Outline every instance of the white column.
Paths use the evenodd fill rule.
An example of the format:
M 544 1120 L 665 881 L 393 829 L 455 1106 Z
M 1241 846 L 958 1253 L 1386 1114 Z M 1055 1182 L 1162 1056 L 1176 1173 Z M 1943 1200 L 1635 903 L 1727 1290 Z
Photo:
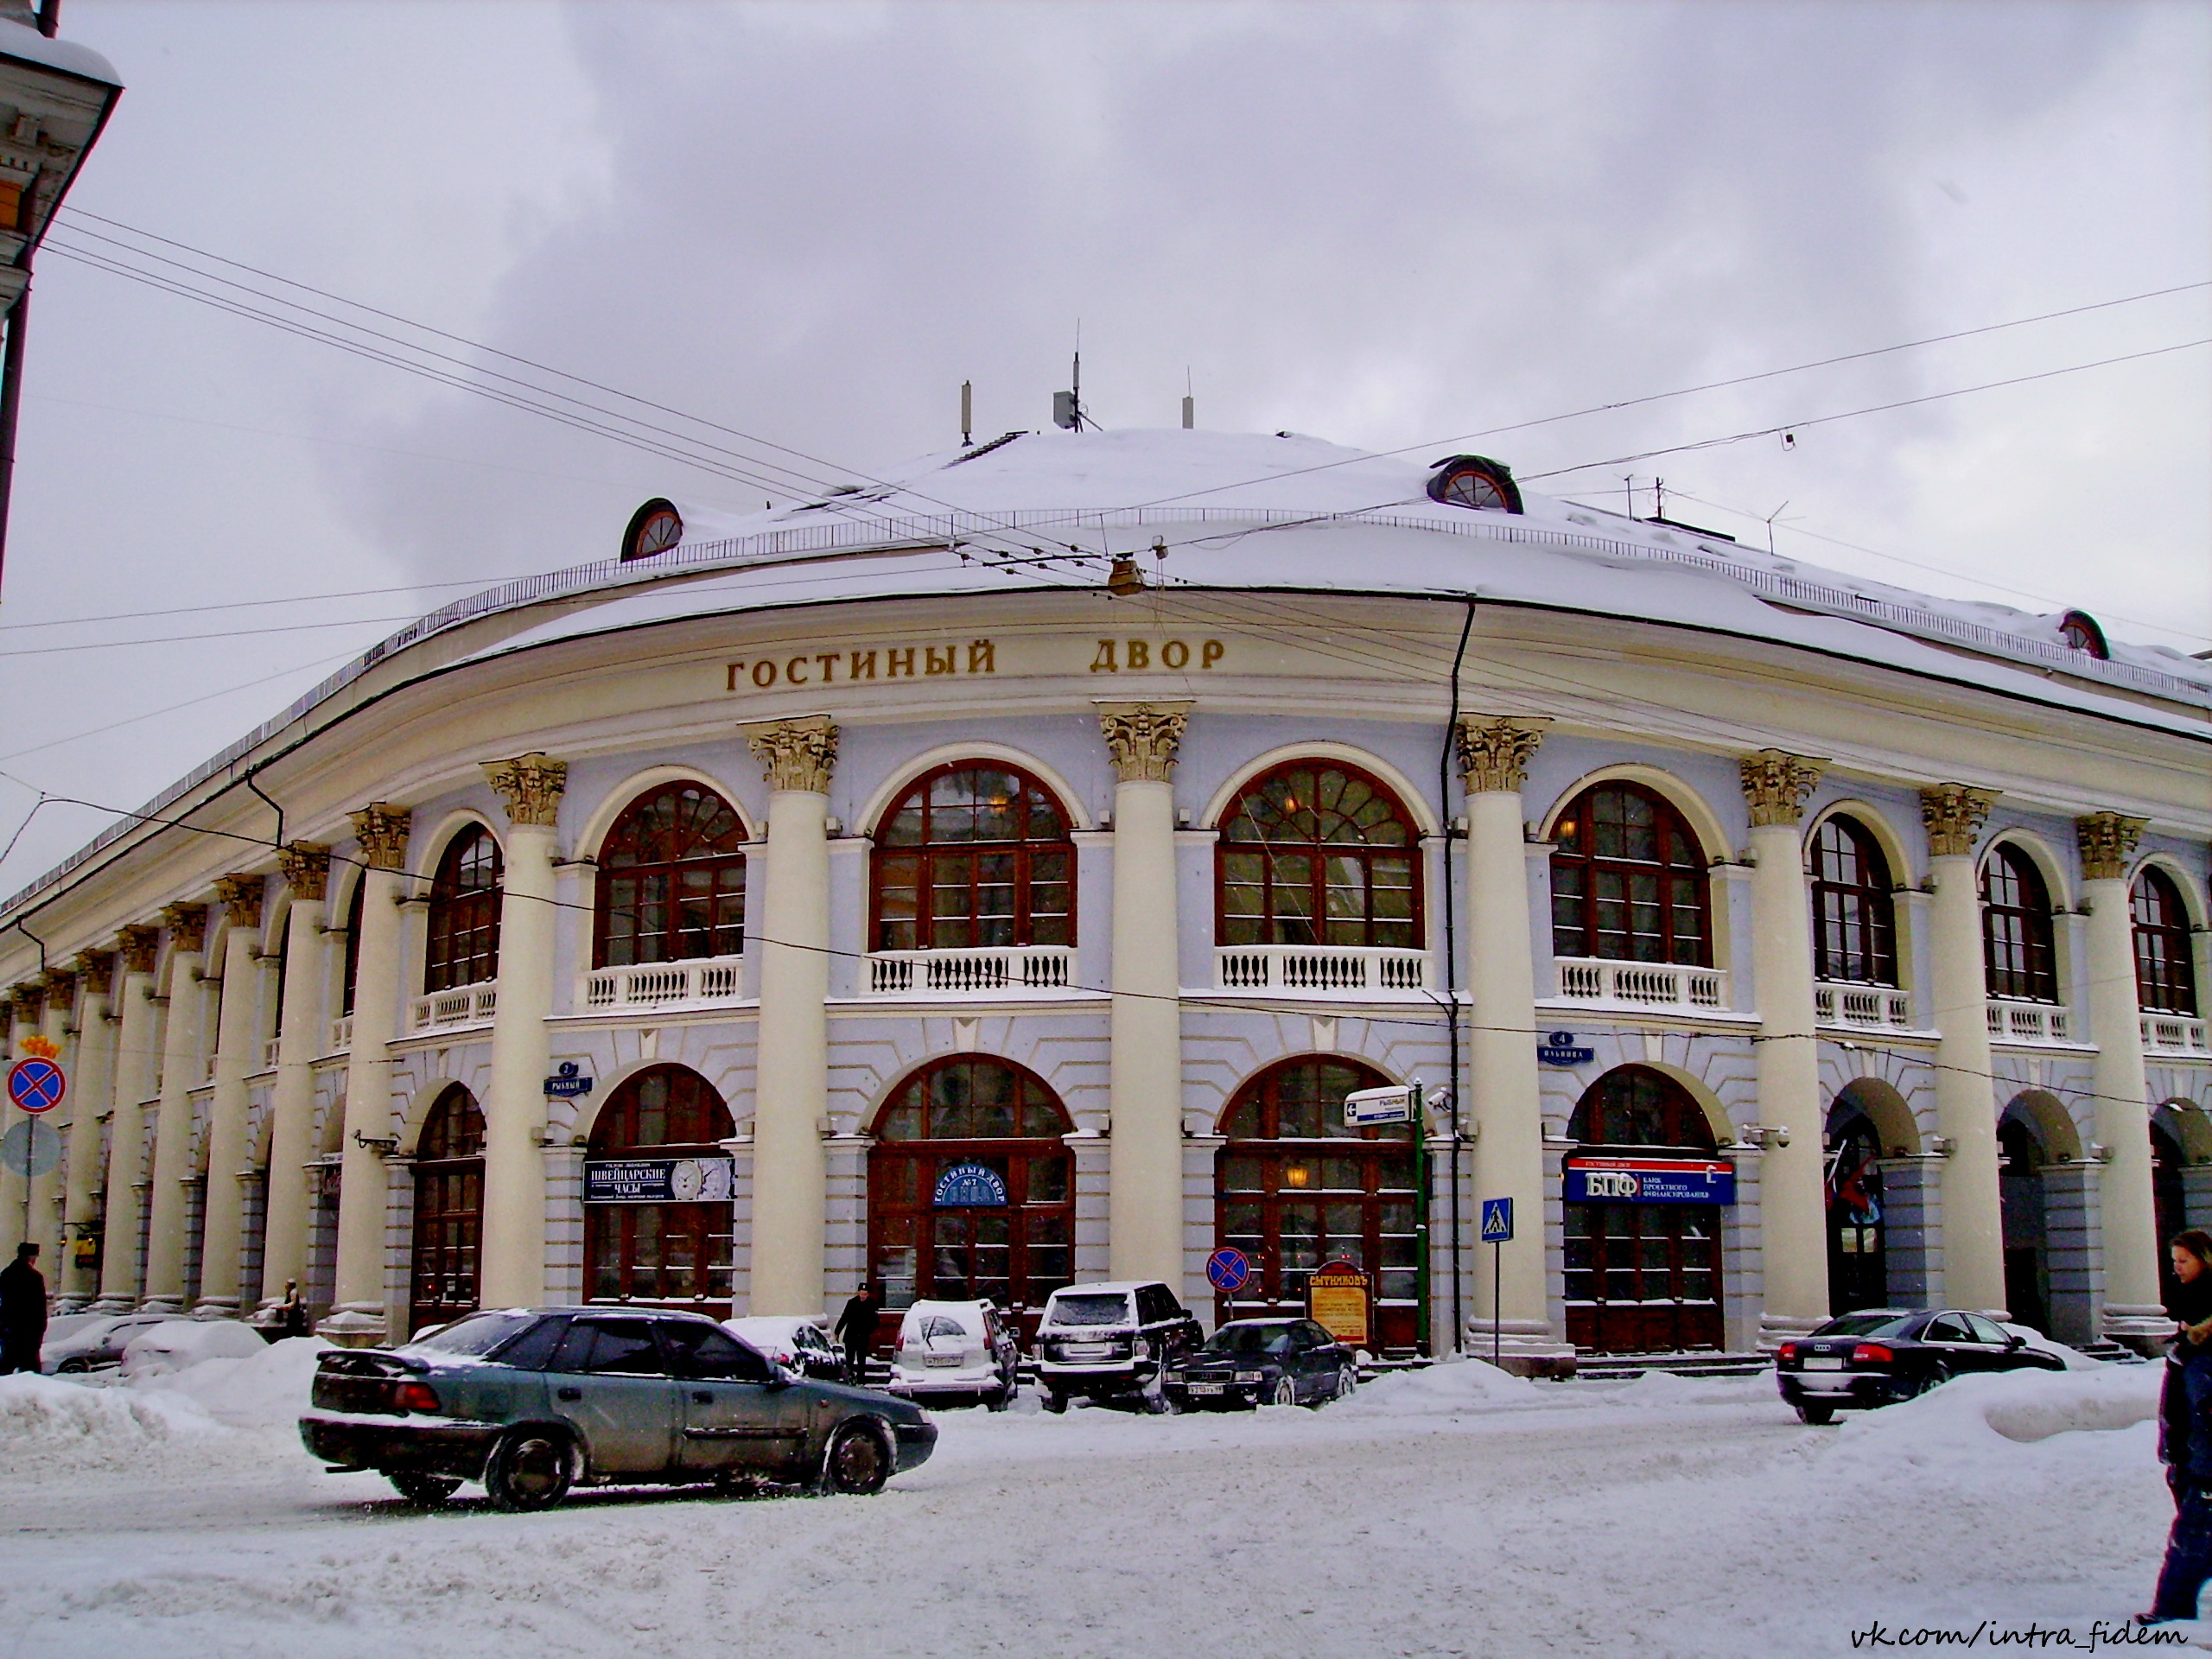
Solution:
M 286 927 L 283 1001 L 278 1014 L 277 1066 L 272 1091 L 268 1190 L 260 1302 L 264 1309 L 282 1300 L 288 1281 L 306 1282 L 310 1192 L 305 1170 L 310 1156 L 314 1096 L 311 1060 L 327 1046 L 322 961 L 329 848 L 296 841 L 279 851 L 279 865 L 292 897 Z
M 1571 1371 L 1573 1351 L 1551 1325 L 1546 1251 L 1545 1200 L 1547 1185 L 1538 1074 L 1530 878 L 1522 793 L 1529 762 L 1541 742 L 1543 722 L 1468 716 L 1456 734 L 1467 822 L 1468 1099 L 1461 1120 L 1474 1130 L 1471 1225 L 1477 1224 L 1483 1199 L 1512 1199 L 1516 1235 L 1507 1244 L 1475 1248 L 1469 1267 L 1472 1295 L 1466 1338 L 1478 1358 L 1497 1351 L 1508 1368 L 1522 1372 Z
M 1951 1143 L 1942 1180 L 1943 1232 L 1942 1297 L 1951 1305 L 1995 1312 L 2005 1308 L 1998 1147 L 1988 1031 L 1980 905 L 1974 852 L 1976 836 L 1997 795 L 1961 785 L 1946 785 L 1922 791 L 1923 817 L 1929 831 L 1935 895 L 1930 912 L 1933 1014 L 1939 1037 L 1935 1090 L 1940 1135 Z
M 264 879 L 257 875 L 235 874 L 218 880 L 215 892 L 227 915 L 207 1140 L 208 1153 L 200 1291 L 196 1308 L 235 1317 L 249 1291 L 241 1282 L 240 1252 L 244 1232 L 245 1192 L 241 1176 L 246 1154 L 247 1076 L 258 1068 L 258 969 Z
M 356 1346 L 383 1340 L 388 1329 L 384 1282 L 388 1188 L 383 1154 L 392 1135 L 389 1043 L 397 1033 L 401 1000 L 400 901 L 404 894 L 404 867 L 410 828 L 410 812 L 387 803 L 374 803 L 350 816 L 365 868 L 359 939 L 357 945 L 354 1007 L 345 1102 L 333 1313 L 317 1329 L 331 1339 Z
M 1114 812 L 1109 1048 L 1109 1258 L 1113 1278 L 1183 1282 L 1182 1098 L 1173 772 L 1191 703 L 1099 703 L 1099 718 L 1117 776 Z
M 86 951 L 73 963 L 82 988 L 74 1066 L 69 1077 L 73 1109 L 70 1120 L 60 1259 L 52 1277 L 60 1292 L 58 1308 L 63 1312 L 79 1311 L 96 1299 L 99 1288 L 88 1256 L 80 1264 L 78 1245 L 99 1233 L 99 1193 L 102 1183 L 101 1123 L 113 1111 L 118 1024 L 109 1013 L 114 962 L 111 951 Z
M 492 1034 L 492 1074 L 486 1102 L 485 1178 L 480 1300 L 486 1306 L 532 1306 L 543 1301 L 545 1279 L 545 1077 L 549 1070 L 547 1020 L 552 1011 L 556 918 L 556 827 L 568 766 L 535 752 L 506 761 L 485 765 L 484 773 L 505 802 L 510 830 L 505 840 L 497 1000 Z
M 142 1290 L 137 1248 L 149 1193 L 145 1164 L 143 1103 L 153 1095 L 158 1060 L 158 1012 L 154 993 L 158 930 L 149 924 L 123 927 L 116 945 L 124 967 L 117 1043 L 114 1095 L 102 1230 L 103 1255 L 99 1310 L 118 1313 L 136 1307 Z
M 820 1310 L 824 1306 L 827 1170 L 823 1140 L 828 1098 L 826 1007 L 829 920 L 828 792 L 838 746 L 839 728 L 818 716 L 749 729 L 749 741 L 771 786 L 763 901 L 758 931 L 761 937 L 753 1163 L 749 1307 L 754 1314 L 792 1314 Z
M 1809 903 L 1800 824 L 1803 804 L 1827 764 L 1767 749 L 1742 758 L 1739 771 L 1751 817 L 1752 963 L 1761 1030 L 1755 1055 L 1759 1121 L 1766 1131 L 1760 1194 L 1763 1307 L 1760 1324 L 1763 1342 L 1802 1334 L 1829 1318 L 1823 1161 L 1824 1110 L 1819 1075 Z
M 175 903 L 161 912 L 171 938 L 168 999 L 162 1047 L 162 1076 L 149 1204 L 150 1211 L 144 1302 L 150 1311 L 183 1312 L 188 1219 L 187 1185 L 193 1178 L 191 1152 L 193 1106 L 188 1094 L 201 1082 L 205 998 L 202 970 L 207 906 Z
M 2099 1184 L 2103 1276 L 2102 1333 L 2143 1346 L 2165 1334 L 2171 1327 L 2162 1309 L 2148 1119 L 2152 1107 L 2143 1053 L 2127 866 L 2146 821 L 2104 811 L 2076 820 L 2076 832 L 2082 862 L 2087 921 L 2089 1036 L 2098 1051 L 2093 1071 L 2098 1140 L 2108 1151 Z

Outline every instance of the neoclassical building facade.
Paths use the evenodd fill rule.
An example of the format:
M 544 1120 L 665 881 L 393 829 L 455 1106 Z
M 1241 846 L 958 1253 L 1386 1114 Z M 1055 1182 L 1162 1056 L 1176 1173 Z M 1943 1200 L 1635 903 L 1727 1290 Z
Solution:
M 69 1077 L 54 1167 L 0 1184 L 0 1206 L 58 1256 L 60 1303 L 254 1317 L 296 1284 L 334 1335 L 379 1339 L 487 1305 L 623 1300 L 742 1313 L 814 1313 L 872 1278 L 889 1298 L 987 1296 L 1029 1319 L 1058 1284 L 1164 1279 L 1209 1321 L 1294 1305 L 1321 1262 L 1348 1261 L 1371 1275 L 1376 1347 L 1400 1353 L 1491 1344 L 1536 1368 L 1571 1351 L 1753 1350 L 1849 1306 L 1942 1303 L 2005 1312 L 2072 1340 L 2142 1341 L 2159 1329 L 2161 1234 L 2212 1217 L 2212 1057 L 2205 1027 L 2212 671 L 2189 658 L 2109 643 L 2092 620 L 1944 607 L 1669 526 L 1522 495 L 1496 464 L 1461 456 L 1433 473 L 1292 437 L 1080 433 L 1004 439 L 852 492 L 733 524 L 648 503 L 614 559 L 491 591 L 406 628 L 7 903 L 0 951 L 14 1052 L 52 1047 Z M 1415 1123 L 1349 1126 L 1346 1094 L 1419 1081 Z M 1205 1263 L 1226 1245 L 1253 1264 L 1249 1285 L 1217 1295 Z M 1512 1240 L 1480 1243 L 1479 1205 L 1515 1200 Z

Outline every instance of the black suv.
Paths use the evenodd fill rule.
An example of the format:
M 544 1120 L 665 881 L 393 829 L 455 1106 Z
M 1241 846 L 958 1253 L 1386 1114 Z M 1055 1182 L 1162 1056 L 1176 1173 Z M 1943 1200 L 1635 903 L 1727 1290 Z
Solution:
M 442 1503 L 465 1480 L 481 1480 L 494 1507 L 520 1510 L 557 1504 L 574 1484 L 810 1484 L 829 1491 L 869 1493 L 929 1458 L 938 1430 L 916 1405 L 876 1391 L 797 1378 L 701 1314 L 547 1307 L 474 1313 L 419 1341 L 391 1350 L 334 1350 L 321 1354 L 301 1435 L 308 1450 L 336 1470 L 378 1470 L 411 1502 Z
M 1197 1348 L 1205 1338 L 1201 1326 L 1164 1282 L 1106 1283 L 1063 1287 L 1052 1293 L 1039 1323 L 1035 1341 L 1036 1374 L 1046 1411 L 1065 1412 L 1071 1397 L 1107 1398 L 1132 1395 L 1148 1412 L 1167 1410 L 1161 1382 L 1169 1362 Z

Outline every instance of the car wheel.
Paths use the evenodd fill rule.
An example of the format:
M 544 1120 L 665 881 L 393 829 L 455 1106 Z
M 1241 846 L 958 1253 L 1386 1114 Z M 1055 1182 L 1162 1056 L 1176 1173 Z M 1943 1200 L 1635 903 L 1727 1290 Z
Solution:
M 878 1433 L 862 1423 L 849 1422 L 833 1433 L 825 1459 L 823 1482 L 824 1491 L 847 1495 L 872 1495 L 881 1491 L 891 1473 L 891 1459 Z
M 1939 1362 L 1932 1365 L 1925 1375 L 1910 1388 L 1909 1397 L 1916 1397 L 1929 1393 L 1951 1379 L 1948 1366 Z
M 1830 1403 L 1802 1403 L 1796 1408 L 1797 1414 L 1803 1423 L 1813 1426 L 1823 1426 L 1834 1422 L 1837 1408 Z
M 1268 1404 L 1283 1407 L 1294 1406 L 1298 1403 L 1294 1384 L 1287 1376 L 1278 1380 L 1268 1399 Z
M 1332 1397 L 1332 1401 L 1346 1399 L 1353 1394 L 1357 1384 L 1357 1369 L 1350 1364 L 1339 1368 Z
M 90 1362 L 83 1357 L 74 1357 L 60 1362 L 54 1369 L 57 1375 L 88 1374 L 92 1368 Z
M 533 1427 L 513 1430 L 497 1443 L 487 1462 L 484 1481 L 493 1508 L 509 1512 L 548 1509 L 558 1504 L 568 1494 L 575 1473 L 575 1455 L 570 1444 L 559 1432 Z
M 1042 1408 L 1046 1412 L 1057 1414 L 1065 1414 L 1069 1408 L 1068 1395 L 1058 1390 L 1047 1389 L 1043 1395 Z
M 410 1471 L 387 1471 L 387 1478 L 403 1499 L 413 1505 L 426 1508 L 440 1506 L 451 1497 L 462 1483 L 456 1478 Z

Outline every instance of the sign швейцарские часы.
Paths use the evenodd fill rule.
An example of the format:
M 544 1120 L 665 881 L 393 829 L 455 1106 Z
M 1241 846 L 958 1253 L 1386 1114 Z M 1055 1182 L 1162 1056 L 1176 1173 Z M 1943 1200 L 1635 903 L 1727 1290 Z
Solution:
M 728 1202 L 734 1192 L 734 1160 L 728 1157 L 598 1160 L 584 1165 L 584 1203 Z

